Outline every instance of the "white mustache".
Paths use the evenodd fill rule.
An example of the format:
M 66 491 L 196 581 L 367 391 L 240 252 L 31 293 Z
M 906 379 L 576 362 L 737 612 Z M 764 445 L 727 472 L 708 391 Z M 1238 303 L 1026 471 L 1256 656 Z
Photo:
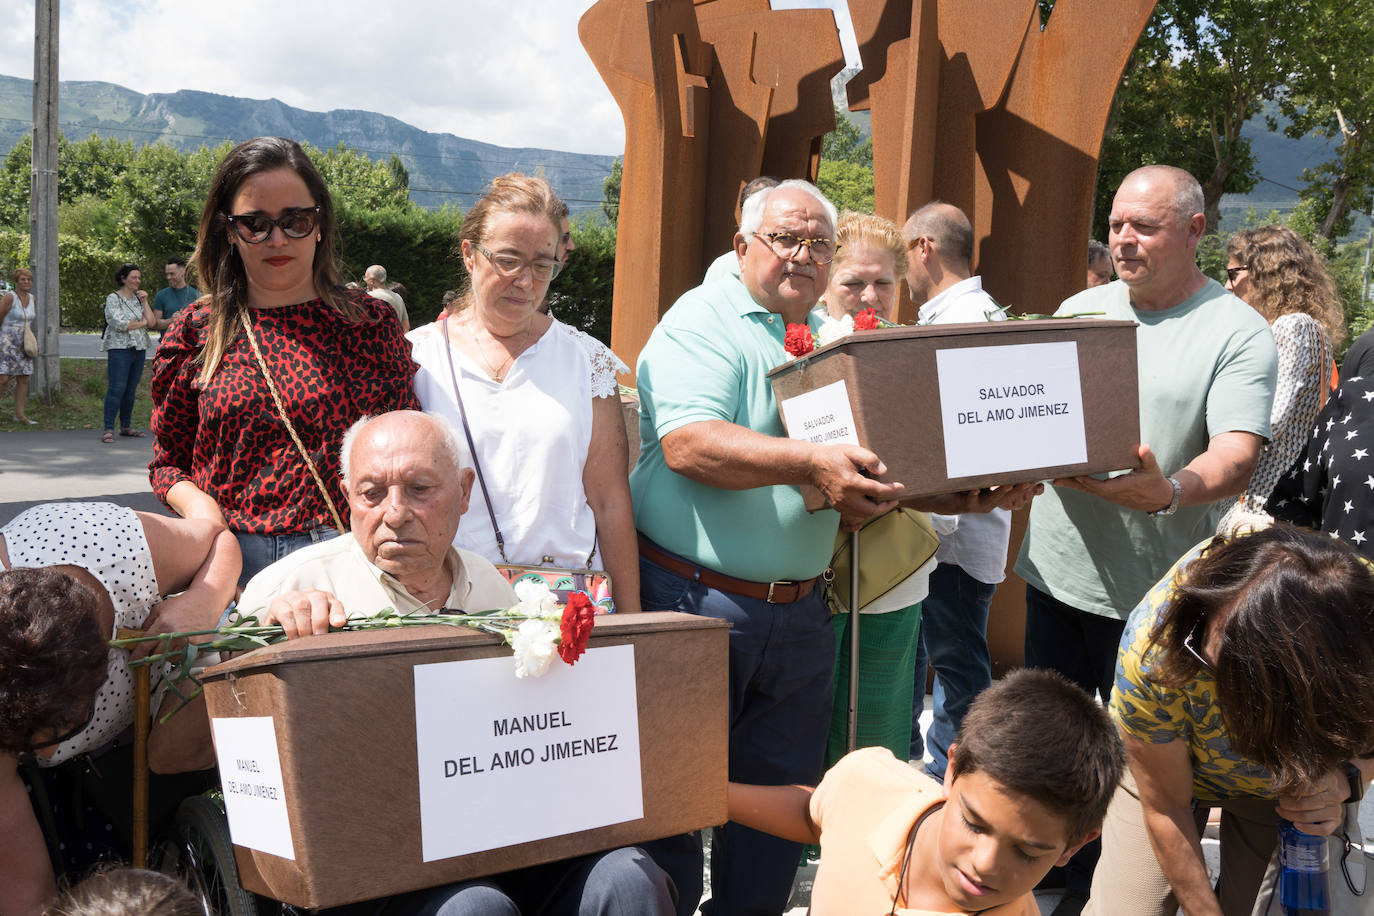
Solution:
M 791 276 L 796 276 L 814 279 L 815 275 L 814 269 L 801 265 L 790 265 L 785 267 L 783 272 L 784 278 Z

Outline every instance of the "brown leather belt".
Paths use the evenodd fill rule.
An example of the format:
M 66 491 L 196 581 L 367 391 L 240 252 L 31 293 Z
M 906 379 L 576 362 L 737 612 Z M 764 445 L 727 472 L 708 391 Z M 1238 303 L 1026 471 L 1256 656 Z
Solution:
M 639 540 L 639 553 L 652 562 L 683 578 L 699 582 L 707 587 L 774 604 L 790 603 L 802 599 L 812 591 L 819 577 L 801 581 L 786 580 L 763 583 L 731 577 L 691 563 L 679 557 L 667 553 L 640 535 Z

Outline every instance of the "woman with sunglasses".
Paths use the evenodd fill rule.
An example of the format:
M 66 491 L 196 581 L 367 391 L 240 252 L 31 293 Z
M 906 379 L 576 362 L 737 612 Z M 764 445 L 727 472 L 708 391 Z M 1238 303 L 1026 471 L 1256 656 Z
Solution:
M 1330 835 L 1341 825 L 1342 802 L 1361 797 L 1374 769 L 1374 571 L 1356 552 L 1325 534 L 1279 524 L 1251 533 L 1213 540 L 1190 551 L 1146 596 L 1126 623 L 1109 707 L 1125 742 L 1129 769 L 1109 809 L 1087 914 L 1105 916 L 1171 916 L 1176 912 L 1248 916 L 1277 839 L 1279 817 L 1311 835 Z M 1213 807 L 1220 807 L 1221 874 L 1215 890 L 1203 859 L 1199 835 Z
M 117 413 L 121 424 L 119 436 L 142 437 L 145 433 L 132 427 L 132 411 L 138 386 L 141 380 L 147 349 L 152 344 L 147 329 L 155 326 L 156 322 L 145 291 L 141 290 L 141 271 L 135 263 L 125 263 L 113 274 L 118 289 L 107 296 L 104 309 L 105 330 L 102 336 L 102 349 L 106 351 L 107 371 L 107 391 L 104 403 L 102 443 L 114 443 L 114 424 Z
M 343 285 L 337 259 L 339 239 L 332 199 L 318 171 L 297 143 L 283 138 L 260 138 L 238 145 L 218 167 L 202 215 L 195 260 L 205 293 L 163 337 L 155 358 L 153 380 L 155 448 L 149 476 L 156 495 L 185 518 L 206 518 L 229 525 L 244 552 L 242 582 L 295 549 L 334 535 L 345 528 L 346 508 L 340 482 L 339 446 L 344 432 L 360 417 L 396 409 L 419 409 L 410 385 L 415 368 L 393 308 Z
M 471 437 L 480 481 L 473 487 L 472 507 L 454 542 L 497 563 L 573 568 L 603 568 L 609 573 L 615 609 L 620 612 L 639 611 L 638 559 L 628 485 L 627 444 L 615 374 L 630 371 L 605 345 L 537 310 L 559 269 L 560 213 L 567 211 L 545 180 L 513 173 L 499 178 L 465 216 L 459 238 L 460 253 L 469 278 L 468 287 L 437 322 L 410 332 L 419 369 L 414 387 L 424 409 L 442 414 Z
M 1223 517 L 1217 531 L 1224 531 L 1236 513 L 1260 513 L 1281 475 L 1288 471 L 1307 441 L 1315 419 L 1330 392 L 1336 349 L 1345 339 L 1343 308 L 1332 279 L 1314 249 L 1291 229 L 1281 226 L 1262 226 L 1234 233 L 1227 242 L 1226 288 L 1269 321 L 1279 351 L 1278 382 L 1271 412 L 1271 438 L 1262 450 L 1245 494 L 1221 502 Z
M 233 596 L 239 568 L 238 545 L 221 524 L 139 512 L 106 503 L 64 503 L 33 506 L 0 529 L 0 912 L 8 916 L 37 916 L 55 894 L 54 871 L 24 780 L 41 780 L 59 806 L 73 796 L 62 789 L 77 772 L 57 765 L 89 754 L 97 760 L 81 767 L 89 804 L 102 796 L 89 782 L 129 771 L 115 759 L 129 752 L 121 736 L 133 722 L 134 701 L 129 652 L 107 644 L 119 627 L 157 633 L 212 628 Z M 157 719 L 181 700 L 173 693 L 153 719 L 148 758 L 154 772 L 180 772 L 213 763 L 203 699 L 162 723 Z M 50 838 L 54 845 L 65 839 L 63 858 L 74 870 L 94 864 L 100 842 L 108 842 L 115 832 L 101 829 L 108 819 L 94 828 L 103 841 L 66 834 Z M 82 823 L 82 812 L 63 809 L 53 822 L 64 826 Z M 40 771 L 20 770 L 20 757 L 32 757 Z M 127 798 L 127 774 L 118 794 Z

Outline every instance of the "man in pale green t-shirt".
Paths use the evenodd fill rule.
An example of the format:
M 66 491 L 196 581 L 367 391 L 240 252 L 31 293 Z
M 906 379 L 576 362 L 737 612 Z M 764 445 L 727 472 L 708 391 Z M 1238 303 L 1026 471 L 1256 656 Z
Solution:
M 1084 477 L 1061 480 L 1034 501 L 1015 571 L 1027 581 L 1026 665 L 1056 669 L 1105 702 L 1110 698 L 1117 651 L 1127 615 L 1173 563 L 1216 527 L 1216 501 L 1244 491 L 1269 430 L 1269 418 L 1276 382 L 1277 351 L 1268 325 L 1259 314 L 1203 274 L 1196 264 L 1196 247 L 1205 227 L 1201 187 L 1189 173 L 1166 166 L 1148 166 L 1126 176 L 1117 192 L 1110 217 L 1109 244 L 1120 280 L 1082 292 L 1062 303 L 1060 314 L 1105 312 L 1104 318 L 1136 320 L 1142 468 L 1107 480 Z M 1069 893 L 1087 898 L 1092 866 L 1076 857 L 1065 870 Z

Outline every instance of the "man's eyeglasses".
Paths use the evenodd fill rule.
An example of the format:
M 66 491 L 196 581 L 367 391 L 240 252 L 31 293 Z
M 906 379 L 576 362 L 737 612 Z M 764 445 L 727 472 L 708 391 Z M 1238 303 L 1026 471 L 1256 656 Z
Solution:
M 494 254 L 480 243 L 473 246 L 485 256 L 499 275 L 506 278 L 515 278 L 528 266 L 535 280 L 542 282 L 551 280 L 557 276 L 563 267 L 563 263 L 556 260 L 541 258 L 529 261 L 517 256 L 505 254 Z
M 225 214 L 225 219 L 234 229 L 240 239 L 251 244 L 258 244 L 268 239 L 274 226 L 279 228 L 286 237 L 292 239 L 300 239 L 310 234 L 316 227 L 321 205 L 305 208 L 291 208 L 284 211 L 281 216 L 275 219 L 260 213 L 233 215 Z
M 1225 273 L 1230 283 L 1235 283 L 1238 276 L 1241 272 L 1245 272 L 1249 270 L 1248 265 L 1243 266 L 1229 267 L 1225 268 Z
M 813 262 L 821 265 L 828 264 L 834 256 L 836 247 L 832 240 L 824 238 L 804 238 L 784 232 L 761 233 L 755 231 L 752 235 L 765 243 L 776 256 L 784 260 L 789 260 L 797 255 L 802 246 L 806 247 Z

